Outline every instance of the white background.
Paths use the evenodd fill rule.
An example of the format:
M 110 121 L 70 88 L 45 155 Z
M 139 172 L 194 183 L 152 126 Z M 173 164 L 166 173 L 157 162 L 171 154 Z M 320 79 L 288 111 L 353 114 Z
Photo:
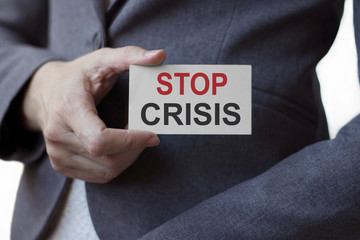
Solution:
M 353 30 L 352 7 L 352 0 L 346 0 L 345 12 L 339 33 L 334 45 L 329 53 L 318 66 L 318 74 L 321 82 L 323 98 L 330 128 L 332 138 L 339 128 L 360 112 L 360 90 L 357 78 L 356 57 L 356 53 Z M 21 164 L 13 162 L 6 162 L 0 161 L 0 239 L 7 240 L 10 236 L 9 232 L 16 191 L 22 168 Z

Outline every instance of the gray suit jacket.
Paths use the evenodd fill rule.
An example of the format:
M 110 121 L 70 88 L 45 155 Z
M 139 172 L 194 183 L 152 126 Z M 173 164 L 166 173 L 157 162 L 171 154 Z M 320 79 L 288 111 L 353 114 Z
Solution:
M 164 48 L 168 56 L 166 64 L 251 64 L 253 69 L 252 101 L 253 105 L 252 136 L 160 136 L 161 142 L 159 147 L 146 150 L 133 165 L 116 179 L 107 184 L 85 184 L 91 217 L 100 239 L 360 239 L 360 116 L 356 117 L 342 129 L 335 139 L 328 141 L 327 129 L 315 72 L 315 65 L 326 53 L 334 40 L 342 13 L 343 1 L 317 0 L 222 0 L 185 0 L 181 1 L 161 0 L 134 0 L 116 3 L 106 14 L 101 0 L 10 0 L 0 0 L 0 122 L 1 126 L 0 145 L 0 158 L 16 159 L 25 163 L 25 169 L 20 185 L 14 216 L 12 234 L 13 239 L 37 239 L 45 236 L 66 192 L 69 180 L 51 169 L 41 134 L 25 132 L 19 127 L 17 109 L 19 94 L 34 71 L 45 62 L 54 59 L 70 60 L 105 46 L 117 47 L 135 45 L 148 49 Z M 109 127 L 123 127 L 127 120 L 128 75 L 120 75 L 114 88 L 98 107 L 100 116 Z M 356 40 L 360 45 L 360 16 L 359 1 L 355 0 Z

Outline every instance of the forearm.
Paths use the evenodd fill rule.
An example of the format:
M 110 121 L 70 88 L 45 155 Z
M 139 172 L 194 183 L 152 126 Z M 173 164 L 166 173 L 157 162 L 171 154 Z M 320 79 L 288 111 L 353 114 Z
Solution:
M 261 175 L 240 184 L 202 203 L 164 224 L 143 237 L 142 239 L 279 239 L 333 239 L 350 237 L 359 238 L 360 212 L 360 191 L 359 187 L 360 179 L 359 171 L 360 167 L 360 115 L 344 128 L 334 140 L 323 141 L 307 147 L 285 159 Z

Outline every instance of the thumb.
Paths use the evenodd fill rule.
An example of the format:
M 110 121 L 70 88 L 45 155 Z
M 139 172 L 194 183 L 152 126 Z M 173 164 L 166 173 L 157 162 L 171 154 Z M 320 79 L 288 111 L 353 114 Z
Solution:
M 162 64 L 165 60 L 166 54 L 164 50 L 154 50 L 148 51 L 139 47 L 133 46 L 126 46 L 128 47 L 116 48 L 104 48 L 96 51 L 79 59 L 82 63 L 83 60 L 89 64 L 82 64 L 82 66 L 86 66 L 90 67 L 89 72 L 93 72 L 95 68 L 100 71 L 103 76 L 113 73 L 114 74 L 121 74 L 128 70 L 130 65 L 134 64 L 137 65 L 144 65 L 149 66 Z
M 104 48 L 83 56 L 77 59 L 73 62 L 73 66 L 80 71 L 84 80 L 82 83 L 86 85 L 85 88 L 94 97 L 96 104 L 108 93 L 115 83 L 116 76 L 123 73 L 128 70 L 131 64 L 142 65 L 158 65 L 164 62 L 166 55 L 165 50 L 156 50 L 148 51 L 139 47 L 131 46 L 120 48 Z

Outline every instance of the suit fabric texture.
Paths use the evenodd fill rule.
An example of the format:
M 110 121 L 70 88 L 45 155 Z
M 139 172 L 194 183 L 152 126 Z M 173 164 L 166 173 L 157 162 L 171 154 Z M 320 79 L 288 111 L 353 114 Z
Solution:
M 157 147 L 145 150 L 133 165 L 110 183 L 104 184 L 86 183 L 87 201 L 94 226 L 101 239 L 338 239 L 360 239 L 360 116 L 356 117 L 344 127 L 334 139 L 328 140 L 326 120 L 320 98 L 319 86 L 315 71 L 316 64 L 327 52 L 333 42 L 339 26 L 344 2 L 339 0 L 223 0 L 186 0 L 182 1 L 148 0 L 117 1 L 106 11 L 102 0 L 14 0 L 10 1 L 0 0 L 0 118 L 1 124 L 0 157 L 24 162 L 25 168 L 18 192 L 12 228 L 12 239 L 42 239 L 50 228 L 67 190 L 70 180 L 52 170 L 41 134 L 21 131 L 18 116 L 19 94 L 34 72 L 44 63 L 51 60 L 71 60 L 103 47 L 118 47 L 134 45 L 149 49 L 164 49 L 167 53 L 166 64 L 252 64 L 252 136 L 230 136 L 166 135 L 160 136 L 161 144 Z M 113 89 L 98 106 L 99 115 L 108 127 L 123 128 L 127 121 L 128 74 L 122 74 Z M 360 1 L 354 0 L 356 40 L 360 45 Z

